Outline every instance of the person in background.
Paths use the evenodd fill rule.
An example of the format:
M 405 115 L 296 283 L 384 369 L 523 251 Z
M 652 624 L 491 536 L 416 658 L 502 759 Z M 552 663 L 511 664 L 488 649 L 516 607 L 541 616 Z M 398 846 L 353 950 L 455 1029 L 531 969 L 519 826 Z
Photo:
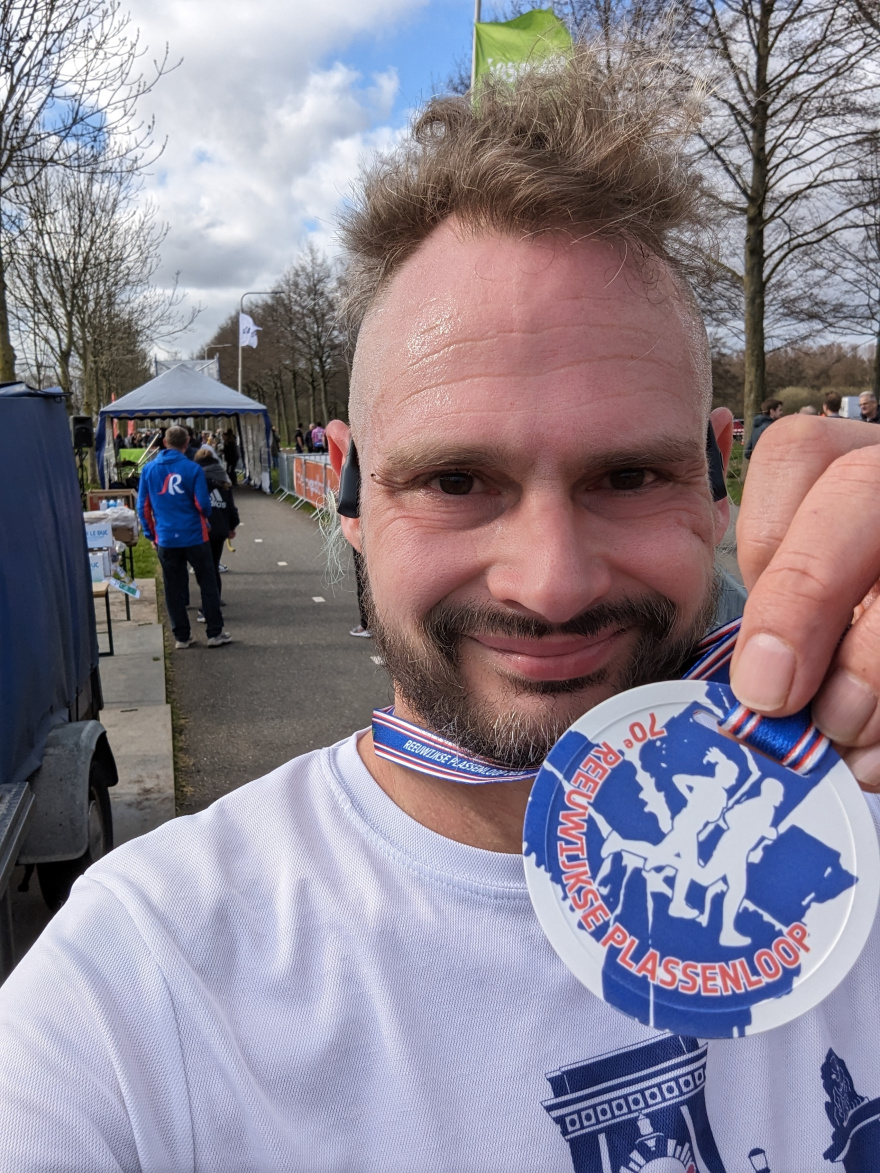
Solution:
M 214 448 L 206 445 L 201 448 L 195 458 L 204 473 L 211 500 L 211 512 L 209 542 L 217 581 L 218 595 L 222 596 L 222 583 L 220 569 L 220 560 L 224 543 L 228 539 L 234 538 L 240 519 L 234 500 L 231 482 L 221 463 Z M 197 622 L 206 622 L 204 611 L 200 609 L 197 616 Z
M 311 432 L 312 451 L 316 453 L 322 453 L 326 451 L 325 442 L 325 430 L 321 421 L 319 421 L 313 428 Z
M 294 445 L 297 453 L 303 453 L 305 450 L 305 440 L 301 429 L 297 427 L 294 437 Z
M 815 406 L 811 405 L 806 405 L 799 409 L 799 414 L 815 416 L 819 414 Z
M 744 454 L 745 459 L 750 459 L 760 437 L 768 427 L 783 415 L 783 402 L 777 398 L 768 398 L 763 401 L 760 413 L 754 417 L 752 432 Z
M 187 459 L 185 452 L 189 438 L 186 427 L 171 426 L 165 434 L 164 449 L 145 469 L 140 480 L 137 510 L 145 535 L 156 547 L 162 565 L 166 604 L 177 649 L 187 649 L 193 642 L 187 609 L 188 597 L 188 565 L 193 567 L 200 590 L 203 610 L 207 619 L 208 647 L 219 647 L 232 639 L 224 630 L 216 575 L 209 544 L 209 522 L 212 506 L 205 476 L 200 466 Z
M 193 461 L 201 445 L 200 440 L 196 438 L 196 433 L 192 427 L 187 427 L 186 430 L 188 434 L 188 444 L 186 448 L 185 455 L 189 459 Z
M 878 411 L 878 402 L 877 398 L 873 392 L 862 392 L 859 397 L 859 403 L 862 420 L 866 422 L 880 423 L 880 411 Z
M 825 395 L 821 415 L 827 418 L 841 418 L 840 411 L 842 400 L 841 395 L 835 391 L 828 391 Z
M 316 425 L 313 422 L 309 424 L 305 434 L 305 440 L 306 450 L 310 453 L 314 451 L 312 436 L 313 431 Z
M 352 548 L 355 572 L 359 618 L 359 624 L 350 630 L 349 634 L 354 637 L 367 638 L 372 638 L 364 602 L 364 572 L 362 556 L 358 550 Z
M 232 485 L 237 484 L 237 467 L 239 459 L 239 451 L 233 430 L 229 429 L 224 432 L 224 437 L 222 453 L 227 474 Z
M 272 426 L 271 430 L 270 449 L 272 468 L 278 469 L 280 449 L 280 439 L 276 429 Z

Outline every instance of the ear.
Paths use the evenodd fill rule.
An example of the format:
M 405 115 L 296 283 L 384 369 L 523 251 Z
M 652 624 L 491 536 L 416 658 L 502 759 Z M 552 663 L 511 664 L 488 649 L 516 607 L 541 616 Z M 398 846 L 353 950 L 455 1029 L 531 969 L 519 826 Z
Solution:
M 326 425 L 325 434 L 331 466 L 339 477 L 346 458 L 351 441 L 351 430 L 349 425 L 337 420 L 332 420 Z M 359 519 L 342 516 L 339 520 L 342 531 L 346 539 L 356 550 L 361 551 Z
M 347 455 L 351 437 L 350 426 L 338 420 L 332 420 L 326 426 L 325 433 L 331 465 L 338 476 L 341 472 L 342 466 Z
M 722 457 L 725 474 L 727 473 L 733 441 L 733 414 L 726 408 L 721 407 L 713 410 L 710 415 L 709 420 L 714 432 Z
M 725 476 L 728 470 L 733 441 L 733 414 L 726 408 L 721 407 L 713 410 L 709 417 L 721 455 Z M 730 505 L 729 498 L 725 498 L 714 503 L 715 511 L 715 544 L 720 543 L 730 523 Z

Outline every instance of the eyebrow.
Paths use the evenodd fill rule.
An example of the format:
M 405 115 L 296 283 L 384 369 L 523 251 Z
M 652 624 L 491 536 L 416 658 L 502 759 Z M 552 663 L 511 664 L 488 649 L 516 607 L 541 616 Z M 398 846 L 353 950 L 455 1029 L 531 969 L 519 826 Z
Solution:
M 426 469 L 450 469 L 473 470 L 490 468 L 503 469 L 510 463 L 510 453 L 498 445 L 459 445 L 430 441 L 415 442 L 390 449 L 381 462 L 381 471 L 370 474 L 381 479 L 395 479 L 404 475 Z M 652 438 L 650 442 L 627 447 L 622 445 L 586 455 L 580 463 L 583 475 L 605 470 L 634 467 L 665 467 L 696 462 L 705 455 L 702 440 L 694 443 L 675 435 L 661 435 Z

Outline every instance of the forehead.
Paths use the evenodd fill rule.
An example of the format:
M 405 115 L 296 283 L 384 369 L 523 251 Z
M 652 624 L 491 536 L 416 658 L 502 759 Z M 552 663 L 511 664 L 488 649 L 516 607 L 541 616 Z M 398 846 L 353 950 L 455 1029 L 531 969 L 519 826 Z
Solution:
M 526 239 L 465 233 L 449 222 L 438 229 L 398 271 L 367 318 L 359 338 L 352 379 L 352 419 L 359 444 L 377 429 L 453 427 L 464 417 L 482 413 L 495 426 L 502 419 L 508 429 L 540 428 L 541 420 L 582 425 L 641 412 L 683 412 L 694 417 L 695 427 L 704 419 L 708 377 L 703 365 L 705 341 L 701 326 L 672 277 L 659 260 L 640 267 L 627 260 L 622 247 L 601 240 L 574 240 L 562 234 Z

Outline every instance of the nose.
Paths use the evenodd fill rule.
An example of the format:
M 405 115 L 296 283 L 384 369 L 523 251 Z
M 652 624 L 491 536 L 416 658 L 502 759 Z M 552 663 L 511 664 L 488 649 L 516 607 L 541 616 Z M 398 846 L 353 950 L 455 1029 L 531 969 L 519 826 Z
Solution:
M 609 523 L 591 516 L 587 510 L 562 494 L 528 494 L 499 521 L 489 549 L 490 558 L 487 585 L 492 597 L 509 608 L 557 624 L 565 623 L 608 595 L 612 582 L 612 567 L 607 556 Z

